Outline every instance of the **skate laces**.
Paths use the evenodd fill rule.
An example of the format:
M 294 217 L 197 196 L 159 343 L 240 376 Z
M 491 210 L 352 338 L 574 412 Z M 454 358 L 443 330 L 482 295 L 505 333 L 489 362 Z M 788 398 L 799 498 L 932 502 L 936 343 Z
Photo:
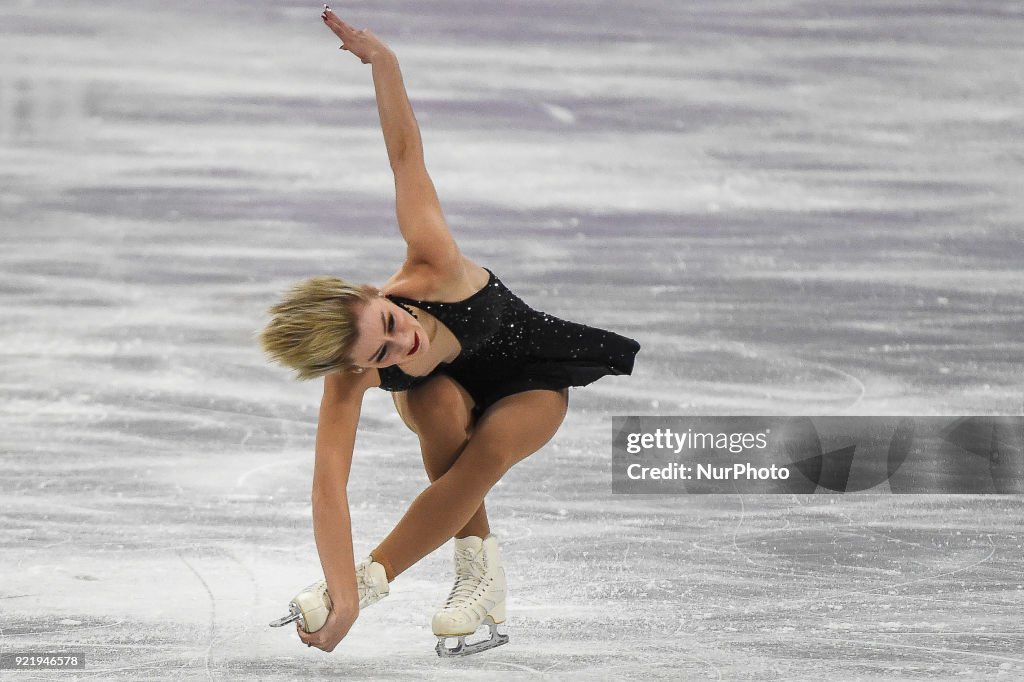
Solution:
M 359 586 L 362 591 L 377 592 L 375 584 L 368 580 L 367 576 L 367 572 L 368 566 L 359 574 L 360 582 Z
M 365 560 L 357 566 L 356 575 L 358 596 L 361 605 L 365 604 L 368 605 L 382 598 L 383 593 L 379 592 L 375 584 L 369 580 L 369 574 L 370 562 Z
M 450 594 L 445 604 L 445 609 L 467 600 L 473 595 L 484 576 L 483 551 L 476 552 L 471 548 L 461 548 L 456 550 L 455 557 L 457 576 Z

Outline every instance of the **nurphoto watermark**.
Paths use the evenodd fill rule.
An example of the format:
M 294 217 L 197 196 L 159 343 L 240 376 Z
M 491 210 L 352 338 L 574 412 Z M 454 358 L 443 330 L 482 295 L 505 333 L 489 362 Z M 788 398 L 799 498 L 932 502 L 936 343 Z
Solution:
M 759 416 L 721 417 L 626 416 L 613 418 L 613 493 L 649 494 L 740 493 L 889 493 L 1024 494 L 1024 418 L 993 416 L 933 417 L 889 416 Z

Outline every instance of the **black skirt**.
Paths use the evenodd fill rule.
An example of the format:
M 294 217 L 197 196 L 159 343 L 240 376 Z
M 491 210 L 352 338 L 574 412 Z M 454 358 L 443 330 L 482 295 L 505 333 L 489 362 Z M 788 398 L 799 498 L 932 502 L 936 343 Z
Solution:
M 492 405 L 504 397 L 526 391 L 540 389 L 558 390 L 566 387 L 587 385 L 607 375 L 631 374 L 640 344 L 634 340 L 610 331 L 560 319 L 542 312 L 530 310 L 531 315 L 518 315 L 515 321 L 521 328 L 514 333 L 506 334 L 511 342 L 486 344 L 479 351 L 461 356 L 452 363 L 438 369 L 461 384 L 475 400 L 474 417 L 478 418 Z

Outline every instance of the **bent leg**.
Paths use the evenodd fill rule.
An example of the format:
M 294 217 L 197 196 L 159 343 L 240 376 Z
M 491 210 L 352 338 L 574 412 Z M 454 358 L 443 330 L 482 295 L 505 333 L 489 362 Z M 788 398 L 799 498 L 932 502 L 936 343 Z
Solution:
M 473 426 L 472 420 L 473 398 L 456 380 L 444 375 L 440 375 L 423 384 L 408 391 L 402 404 L 396 403 L 405 422 L 418 436 L 424 467 L 430 481 L 435 481 L 448 471 L 461 454 L 468 443 Z M 482 501 L 473 516 L 454 536 L 458 537 L 477 536 L 484 539 L 490 532 L 484 505 Z
M 551 439 L 565 416 L 567 404 L 567 391 L 533 390 L 508 396 L 494 404 L 480 419 L 461 453 L 447 471 L 418 496 L 398 524 L 372 554 L 388 558 L 392 571 L 391 579 L 443 544 L 469 522 L 492 486 L 515 464 L 538 450 Z

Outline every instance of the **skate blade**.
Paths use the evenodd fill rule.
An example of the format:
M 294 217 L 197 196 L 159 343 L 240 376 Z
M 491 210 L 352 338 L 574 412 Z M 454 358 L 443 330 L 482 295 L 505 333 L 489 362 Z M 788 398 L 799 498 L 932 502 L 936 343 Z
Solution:
M 476 633 L 469 635 L 451 636 L 447 637 L 439 636 L 435 651 L 440 658 L 459 657 L 476 654 L 509 643 L 509 634 L 498 631 L 498 627 L 489 616 L 484 622 L 489 627 L 489 637 L 480 641 L 466 644 L 467 637 L 474 637 Z M 455 646 L 451 647 L 447 646 L 447 642 L 452 639 L 456 640 Z
M 304 626 L 302 613 L 298 607 L 293 603 L 289 605 L 289 614 L 273 621 L 269 623 L 269 627 L 281 627 L 290 623 L 298 621 L 302 625 Z

